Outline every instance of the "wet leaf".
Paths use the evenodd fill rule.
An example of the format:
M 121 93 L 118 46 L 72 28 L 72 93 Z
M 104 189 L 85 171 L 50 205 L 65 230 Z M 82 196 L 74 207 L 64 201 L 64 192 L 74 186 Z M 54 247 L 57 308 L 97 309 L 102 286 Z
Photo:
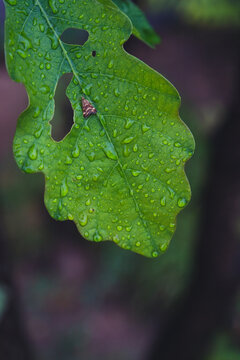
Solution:
M 124 249 L 128 249 L 149 257 L 156 257 L 165 251 L 175 230 L 176 216 L 182 208 L 186 206 L 190 199 L 190 188 L 184 172 L 184 164 L 193 154 L 194 142 L 191 133 L 179 118 L 178 111 L 180 104 L 180 99 L 176 90 L 166 79 L 139 60 L 125 52 L 123 45 L 132 33 L 132 25 L 129 19 L 109 0 L 72 1 L 68 0 L 8 0 L 5 1 L 7 18 L 5 25 L 6 57 L 9 74 L 14 80 L 25 84 L 29 97 L 29 106 L 19 117 L 14 143 L 14 152 L 17 163 L 22 170 L 28 173 L 43 172 L 46 180 L 45 203 L 50 214 L 57 220 L 73 220 L 84 237 L 91 241 L 112 240 Z M 66 73 L 72 73 L 72 79 L 67 89 L 67 95 L 74 111 L 74 123 L 71 130 L 63 140 L 57 142 L 52 139 L 50 122 L 54 115 L 55 109 L 54 95 L 60 77 Z M 89 38 L 82 46 L 66 44 L 60 39 L 63 32 L 69 28 L 77 28 L 89 31 Z M 98 111 L 87 117 L 83 117 L 82 104 L 83 97 Z

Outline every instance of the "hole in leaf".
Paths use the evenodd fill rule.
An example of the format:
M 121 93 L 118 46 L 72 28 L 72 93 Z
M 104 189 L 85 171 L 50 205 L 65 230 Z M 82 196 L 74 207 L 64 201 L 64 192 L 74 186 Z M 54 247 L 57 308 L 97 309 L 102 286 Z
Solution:
M 72 74 L 64 74 L 59 80 L 56 90 L 55 97 L 55 111 L 53 119 L 50 121 L 51 127 L 51 135 L 54 141 L 61 141 L 70 131 L 72 127 L 73 123 L 73 110 L 70 102 L 66 94 L 66 90 L 72 78 Z
M 96 51 L 94 51 L 96 50 L 92 51 L 92 56 L 95 57 L 96 55 Z
M 80 29 L 74 28 L 67 28 L 62 34 L 60 38 L 62 41 L 68 44 L 83 45 L 85 44 L 88 39 L 89 35 L 88 31 Z

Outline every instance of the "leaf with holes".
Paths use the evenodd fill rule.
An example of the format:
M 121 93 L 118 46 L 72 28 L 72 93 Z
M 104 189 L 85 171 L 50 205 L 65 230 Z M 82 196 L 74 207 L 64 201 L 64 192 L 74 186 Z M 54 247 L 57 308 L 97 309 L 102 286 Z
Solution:
M 180 104 L 180 98 L 174 87 L 162 76 L 134 57 L 125 52 L 123 45 L 132 33 L 132 22 L 109 0 L 58 0 L 5 0 L 7 18 L 5 26 L 6 54 L 7 65 L 9 73 L 14 80 L 25 84 L 29 97 L 29 106 L 19 117 L 14 143 L 14 154 L 19 167 L 26 172 L 44 172 L 46 181 L 45 202 L 48 211 L 57 220 L 74 220 L 81 234 L 87 239 L 95 241 L 112 240 L 124 249 L 128 249 L 149 257 L 155 257 L 165 251 L 174 232 L 177 214 L 190 201 L 190 188 L 184 172 L 184 164 L 193 154 L 194 142 L 191 133 L 179 118 L 178 111 Z M 54 115 L 55 109 L 54 95 L 59 79 L 66 73 L 72 73 L 72 79 L 67 89 L 67 95 L 74 111 L 74 123 L 70 131 L 64 139 L 58 142 L 52 139 L 50 122 Z M 89 38 L 83 45 L 71 45 L 61 41 L 61 35 L 69 28 L 88 30 Z

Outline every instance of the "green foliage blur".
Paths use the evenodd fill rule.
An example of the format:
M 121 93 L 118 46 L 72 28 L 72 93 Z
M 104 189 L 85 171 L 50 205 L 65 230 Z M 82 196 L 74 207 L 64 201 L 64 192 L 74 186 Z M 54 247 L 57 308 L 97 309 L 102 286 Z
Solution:
M 149 0 L 149 4 L 153 10 L 157 8 L 160 11 L 173 11 L 178 13 L 187 21 L 193 23 L 203 23 L 207 24 L 211 26 L 215 26 L 224 27 L 224 26 L 239 27 L 240 25 L 240 2 L 237 0 Z

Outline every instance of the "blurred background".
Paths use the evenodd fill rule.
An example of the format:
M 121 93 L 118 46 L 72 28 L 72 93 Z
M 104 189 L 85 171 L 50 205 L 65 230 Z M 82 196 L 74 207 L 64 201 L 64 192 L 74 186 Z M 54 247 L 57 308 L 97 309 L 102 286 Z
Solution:
M 132 36 L 125 46 L 126 50 L 144 61 L 162 74 L 176 86 L 182 97 L 181 116 L 194 134 L 196 141 L 196 151 L 186 168 L 193 192 L 191 204 L 179 215 L 177 230 L 166 254 L 156 259 L 148 259 L 121 249 L 111 243 L 92 243 L 82 239 L 72 221 L 57 222 L 48 215 L 43 203 L 44 182 L 42 174 L 28 175 L 21 173 L 13 159 L 12 144 L 17 118 L 27 105 L 27 96 L 23 86 L 10 80 L 4 64 L 3 39 L 4 5 L 0 0 L 0 213 L 1 217 L 0 238 L 0 358 L 10 360 L 174 360 L 240 360 L 240 128 L 240 2 L 236 0 L 147 0 L 135 2 L 143 9 L 151 23 L 161 38 L 161 44 L 152 50 Z M 64 130 L 72 121 L 72 113 L 65 99 L 65 84 L 59 86 L 56 94 L 57 114 Z M 56 137 L 62 135 L 56 129 Z

